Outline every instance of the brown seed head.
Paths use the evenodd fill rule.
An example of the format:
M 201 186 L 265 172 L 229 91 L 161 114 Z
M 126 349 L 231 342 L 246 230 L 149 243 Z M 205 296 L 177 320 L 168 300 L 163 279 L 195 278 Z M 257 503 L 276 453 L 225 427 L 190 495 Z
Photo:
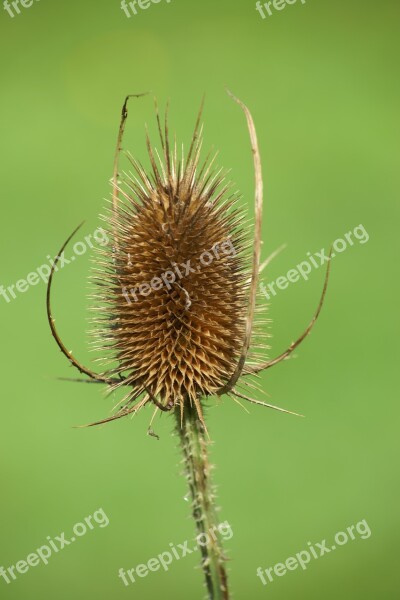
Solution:
M 212 169 L 213 161 L 206 160 L 199 170 L 199 160 L 202 136 L 199 132 L 200 112 L 187 158 L 178 160 L 176 141 L 171 154 L 166 116 L 163 135 L 157 109 L 157 120 L 163 152 L 163 160 L 154 152 L 148 137 L 147 144 L 152 170 L 150 176 L 137 160 L 129 157 L 135 172 L 125 180 L 127 192 L 118 183 L 118 161 L 127 113 L 127 95 L 122 110 L 114 167 L 111 215 L 106 218 L 112 240 L 112 250 L 101 251 L 94 277 L 96 284 L 96 339 L 101 351 L 110 350 L 115 367 L 96 373 L 79 362 L 63 342 L 57 330 L 51 307 L 51 288 L 58 261 L 80 226 L 67 238 L 53 262 L 49 277 L 46 298 L 47 317 L 52 334 L 60 350 L 80 373 L 89 377 L 88 381 L 107 384 L 112 389 L 126 385 L 131 389 L 121 402 L 122 406 L 116 414 L 91 425 L 112 421 L 136 412 L 151 400 L 159 409 L 169 411 L 180 405 L 182 427 L 185 406 L 194 406 L 205 429 L 201 397 L 228 394 L 237 402 L 241 399 L 283 412 L 291 412 L 240 393 L 235 387 L 247 375 L 259 373 L 286 360 L 311 332 L 321 311 L 328 284 L 330 265 L 328 261 L 323 289 L 317 309 L 307 328 L 285 351 L 270 361 L 253 353 L 251 363 L 249 350 L 269 349 L 263 342 L 269 335 L 258 327 L 270 321 L 254 319 L 257 313 L 266 311 L 265 303 L 256 308 L 258 276 L 276 252 L 260 265 L 263 188 L 261 162 L 254 122 L 248 107 L 227 91 L 245 113 L 252 147 L 255 178 L 255 220 L 251 275 L 248 265 L 242 216 L 235 206 L 237 195 L 229 194 L 230 186 L 224 184 L 224 176 Z M 245 380 L 244 385 L 255 388 L 254 384 Z
M 119 365 L 114 372 L 127 376 L 126 382 L 136 390 L 145 391 L 163 407 L 168 408 L 189 402 L 199 406 L 199 398 L 213 394 L 226 383 L 236 366 L 244 338 L 249 275 L 242 216 L 235 206 L 238 195 L 232 194 L 222 175 L 213 171 L 212 161 L 206 160 L 200 169 L 199 159 L 202 137 L 197 125 L 187 159 L 178 159 L 176 143 L 170 154 L 167 127 L 163 136 L 160 131 L 164 160 L 154 158 L 156 154 L 147 138 L 152 171 L 150 177 L 138 161 L 128 156 L 135 172 L 126 179 L 124 189 L 119 190 L 124 199 L 117 212 L 112 211 L 107 219 L 112 240 L 108 251 L 102 250 L 94 280 L 98 283 L 99 315 L 96 320 L 102 327 L 97 331 L 102 349 L 107 348 Z

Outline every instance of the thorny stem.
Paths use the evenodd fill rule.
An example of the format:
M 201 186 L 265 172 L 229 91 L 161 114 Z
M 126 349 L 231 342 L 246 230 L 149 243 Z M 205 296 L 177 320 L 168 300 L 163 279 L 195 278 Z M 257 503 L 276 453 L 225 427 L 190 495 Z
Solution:
M 178 415 L 177 426 L 181 446 L 183 451 L 186 476 L 188 481 L 192 503 L 192 513 L 196 524 L 198 544 L 202 557 L 201 565 L 205 580 L 208 600 L 229 600 L 227 577 L 225 566 L 226 558 L 223 554 L 220 534 L 218 528 L 218 521 L 215 503 L 215 494 L 210 475 L 211 467 L 208 458 L 208 447 L 210 443 L 204 428 L 198 417 L 196 409 L 187 403 L 181 419 L 181 415 Z

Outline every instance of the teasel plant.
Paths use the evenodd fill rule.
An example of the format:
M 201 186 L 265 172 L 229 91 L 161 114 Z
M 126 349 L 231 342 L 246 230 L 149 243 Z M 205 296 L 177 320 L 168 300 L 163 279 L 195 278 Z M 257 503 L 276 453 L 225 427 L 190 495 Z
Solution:
M 155 112 L 161 151 L 157 151 L 145 132 L 150 167 L 147 171 L 138 159 L 127 152 L 132 171 L 120 173 L 120 157 L 130 98 L 145 96 L 141 94 L 127 96 L 123 105 L 115 154 L 110 206 L 104 218 L 110 240 L 108 246 L 97 250 L 96 265 L 92 276 L 94 287 L 94 326 L 95 344 L 106 368 L 99 374 L 80 363 L 68 349 L 57 332 L 51 306 L 52 283 L 59 259 L 81 225 L 68 237 L 53 262 L 47 289 L 47 315 L 52 334 L 60 350 L 84 378 L 70 380 L 105 385 L 111 393 L 123 387 L 125 393 L 112 415 L 87 426 L 101 425 L 134 414 L 149 405 L 154 407 L 148 433 L 157 437 L 152 428 L 154 417 L 162 412 L 173 415 L 191 498 L 191 506 L 198 538 L 207 541 L 198 545 L 208 600 L 230 599 L 225 556 L 218 528 L 217 508 L 209 458 L 210 439 L 204 411 L 213 399 L 225 396 L 243 406 L 242 401 L 288 413 L 292 412 L 252 397 L 250 389 L 263 393 L 254 377 L 288 358 L 311 331 L 321 311 L 327 287 L 330 267 L 328 263 L 322 294 L 316 312 L 302 335 L 277 357 L 267 360 L 264 354 L 267 349 L 266 305 L 258 300 L 258 277 L 276 253 L 261 262 L 263 190 L 262 168 L 255 126 L 250 111 L 244 103 L 228 91 L 229 95 L 241 108 L 247 121 L 255 172 L 255 214 L 253 227 L 243 221 L 246 216 L 238 205 L 239 196 L 226 179 L 226 173 L 214 167 L 216 155 L 208 155 L 204 162 L 200 159 L 203 137 L 202 102 L 187 155 L 170 137 L 168 126 L 168 105 L 162 120 L 155 101 Z M 198 258 L 207 253 L 207 264 L 201 264 Z M 223 252 L 228 247 L 235 251 Z

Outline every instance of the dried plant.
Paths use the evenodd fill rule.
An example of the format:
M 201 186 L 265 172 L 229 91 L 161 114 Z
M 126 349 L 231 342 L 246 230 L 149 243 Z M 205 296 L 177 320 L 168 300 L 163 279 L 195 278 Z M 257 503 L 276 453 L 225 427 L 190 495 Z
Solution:
M 321 310 L 328 282 L 329 261 L 322 295 L 316 312 L 305 332 L 283 353 L 268 362 L 258 354 L 267 348 L 256 300 L 259 274 L 269 261 L 260 261 L 263 186 L 260 157 L 253 119 L 247 107 L 230 93 L 243 110 L 249 130 L 255 170 L 255 222 L 251 257 L 248 253 L 248 227 L 243 224 L 244 216 L 237 206 L 238 196 L 226 182 L 223 172 L 214 168 L 215 157 L 200 161 L 202 141 L 201 106 L 190 147 L 186 157 L 178 151 L 176 140 L 171 144 L 168 129 L 167 110 L 162 124 L 156 104 L 156 115 L 162 151 L 161 157 L 153 147 L 147 133 L 147 147 L 152 169 L 149 175 L 137 159 L 128 154 L 133 171 L 120 182 L 119 159 L 127 114 L 128 95 L 123 106 L 114 163 L 112 205 L 106 219 L 112 241 L 109 248 L 100 250 L 94 274 L 97 346 L 107 360 L 107 367 L 100 375 L 83 366 L 66 348 L 56 330 L 50 304 L 51 285 L 58 259 L 77 229 L 66 241 L 55 259 L 48 283 L 47 310 L 50 327 L 58 346 L 74 367 L 90 379 L 80 380 L 106 384 L 111 391 L 123 388 L 128 390 L 115 414 L 90 426 L 112 421 L 136 412 L 148 404 L 155 406 L 152 419 L 159 411 L 174 413 L 192 499 L 192 510 L 199 535 L 217 526 L 215 496 L 211 482 L 207 448 L 209 440 L 203 409 L 208 398 L 226 395 L 240 403 L 240 399 L 285 412 L 290 412 L 248 396 L 246 388 L 256 387 L 248 378 L 277 364 L 288 357 L 311 330 Z M 209 599 L 229 598 L 225 561 L 219 537 L 215 536 L 201 549 L 203 570 Z M 212 248 L 218 257 L 203 268 L 193 268 L 191 262 Z M 236 251 L 228 255 L 219 250 L 227 242 Z M 168 272 L 175 275 L 168 278 L 160 276 Z M 155 277 L 157 285 L 149 286 Z M 250 357 L 249 349 L 257 352 Z

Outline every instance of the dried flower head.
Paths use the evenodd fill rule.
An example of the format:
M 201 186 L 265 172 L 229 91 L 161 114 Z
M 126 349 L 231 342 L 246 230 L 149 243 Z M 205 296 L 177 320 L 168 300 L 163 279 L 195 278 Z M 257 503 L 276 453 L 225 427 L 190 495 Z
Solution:
M 172 145 L 169 138 L 167 112 L 163 125 L 155 109 L 161 145 L 161 157 L 146 135 L 151 168 L 148 174 L 139 161 L 128 154 L 133 171 L 120 182 L 118 162 L 127 113 L 128 96 L 123 107 L 114 168 L 112 208 L 106 218 L 112 242 L 108 249 L 100 249 L 94 276 L 96 287 L 96 333 L 99 349 L 115 363 L 99 375 L 84 367 L 67 351 L 56 331 L 50 307 L 50 293 L 54 270 L 50 275 L 47 299 L 49 322 L 58 345 L 74 366 L 94 381 L 108 384 L 112 390 L 123 386 L 130 388 L 117 413 L 99 423 L 126 416 L 151 402 L 161 411 L 179 410 L 181 422 L 186 407 L 194 407 L 205 429 L 202 404 L 207 397 L 225 394 L 282 410 L 240 393 L 236 386 L 239 380 L 249 385 L 243 378 L 268 368 L 286 358 L 310 331 L 320 311 L 326 289 L 329 266 L 322 296 L 315 316 L 303 335 L 276 359 L 266 362 L 255 356 L 252 363 L 248 357 L 250 343 L 254 342 L 257 286 L 259 273 L 266 263 L 260 266 L 262 195 L 261 165 L 254 123 L 247 107 L 234 97 L 246 115 L 253 152 L 255 171 L 255 226 L 252 261 L 247 252 L 247 228 L 243 224 L 244 216 L 237 206 L 238 196 L 225 181 L 224 174 L 214 168 L 214 158 L 200 161 L 202 143 L 201 108 L 197 120 L 192 141 L 186 157 L 178 150 L 176 139 Z M 261 328 L 258 332 L 257 349 L 264 348 Z

